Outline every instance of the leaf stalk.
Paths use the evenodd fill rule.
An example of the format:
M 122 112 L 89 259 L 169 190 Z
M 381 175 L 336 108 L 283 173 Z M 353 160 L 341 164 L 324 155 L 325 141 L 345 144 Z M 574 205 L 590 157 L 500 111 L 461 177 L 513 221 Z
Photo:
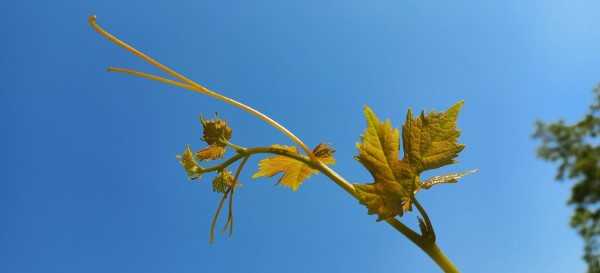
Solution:
M 427 234 L 422 234 L 422 236 L 427 238 L 433 241 L 434 242 L 436 241 L 436 237 L 434 229 L 429 217 L 425 210 L 418 201 L 414 196 L 411 200 L 418 210 L 423 217 L 426 227 Z

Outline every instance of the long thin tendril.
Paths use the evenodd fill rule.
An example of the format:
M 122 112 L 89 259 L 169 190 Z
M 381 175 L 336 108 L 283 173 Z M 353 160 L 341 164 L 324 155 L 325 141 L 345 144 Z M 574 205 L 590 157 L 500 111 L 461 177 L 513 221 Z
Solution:
M 91 26 L 102 35 L 111 41 L 117 44 L 132 53 L 187 84 L 194 88 L 183 87 L 213 97 L 231 104 L 244 110 L 249 112 L 270 124 L 290 138 L 293 141 L 304 150 L 304 151 L 314 162 L 318 162 L 318 160 L 307 146 L 297 137 L 284 127 L 267 116 L 252 108 L 234 100 L 212 91 L 202 86 L 174 71 L 122 41 L 112 35 L 96 24 L 96 16 L 94 15 L 89 18 L 88 20 Z M 141 73 L 129 73 L 140 76 L 149 74 Z M 161 77 L 154 76 L 156 81 Z M 163 80 L 159 80 L 166 82 L 173 84 L 173 83 Z M 123 72 L 125 71 L 111 70 L 114 71 Z
M 213 243 L 214 235 L 214 230 L 216 222 L 220 213 L 222 207 L 227 196 L 230 191 L 229 188 L 223 195 L 223 196 L 220 202 L 214 217 L 213 220 L 211 227 L 209 243 L 211 244 Z
M 236 172 L 235 176 L 233 180 L 232 185 L 230 185 L 231 191 L 229 202 L 229 214 L 228 219 L 222 231 L 222 233 L 224 233 L 229 225 L 229 235 L 231 238 L 233 231 L 233 212 L 232 207 L 233 199 L 233 195 L 235 191 L 235 187 L 242 169 L 249 158 L 249 156 L 246 156 L 242 161 L 239 166 Z
M 143 77 L 154 80 L 162 82 L 176 86 L 182 88 L 198 92 L 197 90 L 198 89 L 193 86 L 183 83 L 176 81 L 175 81 L 158 76 L 133 70 L 121 68 L 111 67 L 110 66 L 107 70 L 111 72 L 117 72 L 134 75 L 136 76 Z

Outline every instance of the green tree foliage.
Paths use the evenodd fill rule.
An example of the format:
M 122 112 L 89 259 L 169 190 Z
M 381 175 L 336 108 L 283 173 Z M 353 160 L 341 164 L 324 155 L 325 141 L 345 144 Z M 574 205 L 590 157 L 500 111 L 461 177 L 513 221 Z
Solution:
M 575 182 L 568 204 L 575 207 L 570 223 L 583 238 L 585 242 L 583 259 L 588 263 L 588 273 L 600 273 L 600 208 L 599 204 L 600 198 L 600 142 L 596 139 L 600 131 L 600 85 L 593 90 L 596 96 L 596 102 L 589 107 L 589 111 L 583 119 L 573 124 L 566 124 L 562 119 L 552 123 L 537 122 L 537 128 L 533 137 L 542 141 L 537 151 L 538 157 L 548 161 L 559 163 L 556 178 L 559 182 L 567 179 Z

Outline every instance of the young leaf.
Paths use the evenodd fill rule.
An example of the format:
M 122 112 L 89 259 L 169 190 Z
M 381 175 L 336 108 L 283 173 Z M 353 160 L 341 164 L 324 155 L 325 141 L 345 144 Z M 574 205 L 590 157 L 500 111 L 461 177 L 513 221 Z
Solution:
M 432 111 L 426 116 L 423 111 L 419 117 L 413 120 L 412 111 L 408 111 L 406 122 L 403 126 L 402 137 L 404 149 L 403 159 L 399 161 L 399 134 L 398 129 L 392 129 L 389 119 L 383 124 L 369 108 L 365 106 L 365 115 L 367 122 L 365 134 L 361 136 L 362 143 L 357 143 L 359 154 L 356 158 L 374 177 L 374 183 L 368 184 L 354 184 L 361 204 L 367 206 L 369 214 L 378 214 L 377 222 L 397 215 L 402 216 L 404 211 L 411 210 L 411 201 L 415 191 L 420 184 L 419 175 L 424 171 L 455 163 L 455 158 L 465 146 L 456 143 L 461 132 L 456 129 L 456 119 L 463 102 L 459 102 L 445 112 L 436 113 Z
M 190 145 L 188 145 L 185 150 L 183 155 L 177 155 L 176 157 L 180 159 L 180 162 L 183 166 L 185 170 L 190 177 L 190 180 L 194 180 L 200 178 L 200 177 L 202 173 L 200 165 L 195 161 L 193 154 L 189 146 Z
M 219 171 L 217 176 L 213 179 L 212 183 L 214 192 L 223 193 L 225 193 L 228 187 L 229 187 L 233 184 L 234 178 L 234 177 L 231 172 L 226 169 L 221 170 L 223 171 Z M 241 184 L 240 184 L 236 182 L 236 187 L 241 187 Z
M 260 176 L 272 177 L 283 172 L 283 176 L 279 179 L 277 184 L 281 184 L 285 187 L 290 187 L 295 191 L 297 190 L 300 184 L 312 174 L 316 174 L 319 172 L 301 161 L 300 161 L 281 155 L 276 155 L 264 159 L 259 162 L 259 171 L 254 174 L 252 178 L 262 177 Z M 322 162 L 326 164 L 336 164 L 332 154 L 335 150 L 327 148 L 331 144 L 325 144 L 321 143 L 313 150 L 313 154 Z M 286 150 L 292 153 L 298 153 L 296 146 L 285 146 L 276 144 L 271 147 L 278 149 Z
M 201 114 L 200 116 L 201 122 L 203 126 L 203 136 L 202 140 L 211 146 L 216 145 L 220 147 L 226 147 L 225 143 L 232 137 L 232 129 L 227 125 L 227 121 L 219 119 L 217 114 L 215 114 L 215 120 L 205 120 Z
M 223 147 L 217 144 L 214 144 L 200 150 L 195 154 L 196 158 L 200 161 L 207 161 L 224 158 L 223 157 L 226 152 L 226 147 Z
M 332 165 L 336 163 L 334 158 L 332 154 L 336 151 L 335 149 L 331 149 L 328 147 L 332 144 L 330 143 L 320 143 L 313 149 L 313 153 L 319 160 L 325 164 L 329 164 Z
M 469 171 L 457 173 L 452 173 L 436 176 L 426 180 L 421 183 L 415 192 L 415 195 L 418 190 L 423 189 L 429 189 L 435 185 L 445 183 L 457 183 L 459 179 L 467 175 L 478 171 L 478 169 L 474 169 Z

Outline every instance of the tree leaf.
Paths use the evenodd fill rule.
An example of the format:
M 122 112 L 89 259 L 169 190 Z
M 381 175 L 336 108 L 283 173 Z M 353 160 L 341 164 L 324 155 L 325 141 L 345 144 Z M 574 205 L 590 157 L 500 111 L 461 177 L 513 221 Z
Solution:
M 252 178 L 262 177 L 260 176 L 272 177 L 283 172 L 283 176 L 279 179 L 277 184 L 281 184 L 285 187 L 289 187 L 296 191 L 302 182 L 310 177 L 311 174 L 316 174 L 319 172 L 303 162 L 281 155 L 276 155 L 264 159 L 259 162 L 259 171 L 254 174 Z M 335 164 L 335 160 L 332 155 L 335 150 L 328 148 L 330 144 L 326 144 L 320 143 L 313 151 L 316 157 L 322 162 L 326 164 Z M 276 144 L 271 146 L 276 149 L 280 149 L 288 151 L 292 153 L 298 153 L 296 146 L 285 146 Z
M 456 129 L 456 119 L 463 102 L 459 102 L 445 112 L 436 113 L 432 111 L 426 116 L 423 111 L 420 116 L 414 119 L 411 110 L 408 111 L 406 123 L 402 127 L 402 137 L 404 149 L 403 159 L 399 161 L 400 139 L 398 128 L 393 130 L 389 120 L 382 122 L 378 119 L 371 109 L 365 106 L 365 115 L 367 122 L 365 134 L 361 136 L 362 143 L 357 143 L 359 155 L 355 157 L 373 176 L 374 182 L 370 184 L 354 184 L 361 204 L 367 206 L 369 214 L 378 214 L 377 222 L 397 215 L 402 216 L 404 211 L 411 210 L 411 200 L 420 184 L 419 175 L 424 171 L 455 163 L 455 158 L 465 146 L 456 143 L 461 132 Z

